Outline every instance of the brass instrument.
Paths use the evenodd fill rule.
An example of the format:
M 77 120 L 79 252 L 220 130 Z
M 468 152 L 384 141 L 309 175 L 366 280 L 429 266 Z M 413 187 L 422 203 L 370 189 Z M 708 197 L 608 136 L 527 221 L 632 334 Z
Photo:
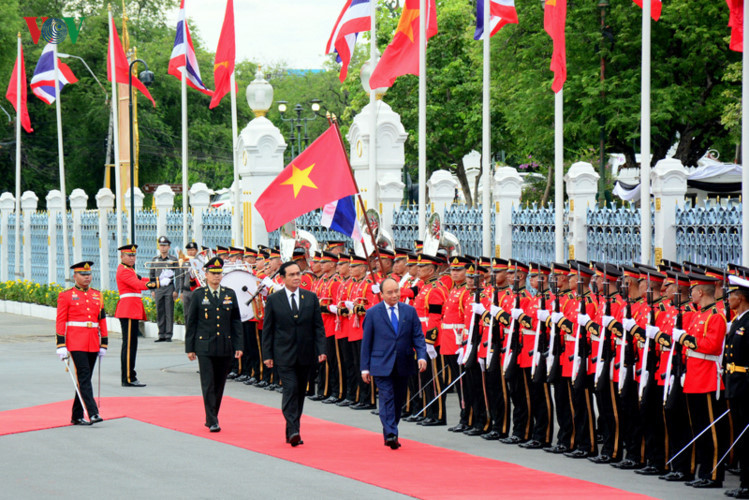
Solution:
M 354 250 L 357 255 L 364 255 L 366 249 L 366 254 L 370 255 L 375 252 L 372 243 L 373 239 L 376 242 L 378 248 L 391 250 L 395 250 L 395 244 L 393 236 L 385 229 L 381 225 L 380 217 L 377 211 L 373 209 L 369 209 L 362 217 L 360 223 L 364 244 L 357 241 L 354 242 Z M 369 231 L 370 226 L 374 234 L 374 238 L 371 237 Z M 368 226 L 365 217 L 370 221 Z
M 450 258 L 462 254 L 462 249 L 458 238 L 452 233 L 443 230 L 439 214 L 435 212 L 428 218 L 426 228 L 426 233 L 424 237 L 424 245 L 423 250 L 425 254 L 432 255 L 437 255 L 440 250 L 444 250 Z

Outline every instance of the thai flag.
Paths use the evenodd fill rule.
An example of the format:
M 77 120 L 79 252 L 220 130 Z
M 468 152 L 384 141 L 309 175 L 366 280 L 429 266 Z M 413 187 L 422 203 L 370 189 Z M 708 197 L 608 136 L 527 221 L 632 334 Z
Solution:
M 504 25 L 511 23 L 518 24 L 518 19 L 514 0 L 490 0 L 490 37 L 495 35 Z M 477 0 L 476 11 L 476 28 L 474 36 L 475 41 L 483 39 L 484 26 L 483 25 L 484 7 L 486 0 Z
M 44 48 L 35 69 L 30 85 L 33 94 L 43 101 L 48 104 L 54 103 L 57 95 L 55 87 L 55 77 L 54 66 L 55 48 L 54 44 L 49 43 Z M 66 84 L 72 84 L 78 81 L 70 68 L 58 59 L 58 71 L 59 79 L 57 88 L 61 91 Z
M 326 204 L 323 208 L 322 212 L 321 225 L 350 237 L 356 241 L 362 241 L 362 233 L 357 218 L 353 198 L 349 196 L 333 202 Z
M 181 80 L 182 76 L 182 71 L 187 67 L 186 83 L 191 87 L 207 95 L 213 95 L 213 92 L 204 85 L 201 79 L 199 68 L 188 25 L 186 21 L 185 14 L 184 0 L 182 0 L 178 20 L 174 46 L 171 55 L 168 68 L 168 74 L 172 75 Z
M 371 30 L 371 14 L 372 4 L 371 0 L 347 0 L 341 13 L 338 18 L 326 47 L 326 54 L 337 53 L 337 61 L 342 63 L 340 78 L 342 83 L 346 78 L 349 64 L 354 50 L 358 33 Z

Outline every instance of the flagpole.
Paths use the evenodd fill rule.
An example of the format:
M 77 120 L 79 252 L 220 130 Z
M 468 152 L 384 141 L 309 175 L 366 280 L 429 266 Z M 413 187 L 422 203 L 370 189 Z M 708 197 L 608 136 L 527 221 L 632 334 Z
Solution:
M 419 107 L 418 130 L 418 169 L 419 185 L 418 194 L 419 198 L 418 203 L 418 232 L 421 238 L 425 234 L 426 212 L 426 58 L 426 36 L 427 0 L 420 0 L 419 23 Z
M 117 242 L 117 247 L 122 246 L 122 200 L 121 183 L 119 139 L 119 128 L 118 109 L 119 101 L 117 91 L 117 85 L 114 43 L 113 20 L 111 10 L 111 4 L 108 7 L 109 15 L 109 59 L 111 63 L 112 87 L 112 119 L 114 142 L 115 191 L 116 211 L 116 220 L 117 228 L 116 232 Z
M 181 76 L 182 133 L 182 210 L 183 214 L 182 243 L 183 249 L 187 242 L 188 227 L 187 220 L 187 187 L 188 181 L 187 176 L 188 170 L 187 166 L 188 158 L 188 153 L 187 149 L 188 139 L 187 106 L 186 76 L 187 72 L 187 54 L 185 54 L 185 65 L 182 69 Z
M 742 122 L 741 138 L 742 160 L 742 223 L 742 264 L 749 267 L 749 207 L 746 205 L 749 200 L 749 104 L 749 71 L 748 38 L 746 29 L 742 29 L 742 35 L 743 37 L 742 46 Z M 749 12 L 749 0 L 743 0 L 743 13 Z
M 642 17 L 642 47 L 641 94 L 641 177 L 640 181 L 641 191 L 640 205 L 641 215 L 641 263 L 651 264 L 651 224 L 650 201 L 650 151 L 651 147 L 650 100 L 651 70 L 651 0 L 643 0 Z
M 21 251 L 20 242 L 20 212 L 21 190 L 21 125 L 22 117 L 21 113 L 22 97 L 21 79 L 26 76 L 21 74 L 22 68 L 22 46 L 21 35 L 19 31 L 17 40 L 16 83 L 16 149 L 15 202 L 15 239 L 14 243 L 15 247 L 14 254 L 14 279 L 21 276 L 20 269 L 20 255 Z
M 482 158 L 483 180 L 482 223 L 484 229 L 483 234 L 483 250 L 482 255 L 494 255 L 491 251 L 491 233 L 489 229 L 491 225 L 490 205 L 491 201 L 490 187 L 491 179 L 491 165 L 490 160 L 491 150 L 490 87 L 490 44 L 491 40 L 490 25 L 490 13 L 491 5 L 489 0 L 484 0 L 483 17 L 483 96 L 482 123 Z
M 375 89 L 371 87 L 370 92 L 371 122 L 370 127 L 369 156 L 369 188 L 371 192 L 368 198 L 372 200 L 373 208 L 379 212 L 377 192 L 377 152 L 376 148 L 377 138 L 377 121 L 378 109 Z M 378 63 L 376 41 L 376 0 L 372 0 L 370 4 L 371 5 L 370 18 L 371 27 L 370 36 L 370 57 L 372 72 Z
M 62 195 L 62 219 L 64 255 L 63 268 L 63 275 L 67 277 L 67 271 L 69 267 L 68 229 L 67 206 L 65 178 L 64 158 L 63 141 L 61 119 L 61 96 L 59 75 L 57 51 L 57 44 L 53 44 L 53 55 L 55 79 L 55 94 L 56 98 L 55 103 L 57 123 L 58 155 L 60 182 L 60 188 Z M 67 281 L 66 277 L 63 281 Z
M 563 214 L 564 210 L 563 203 L 563 163 L 564 159 L 563 146 L 563 87 L 555 95 L 555 161 L 554 165 L 555 175 L 555 262 L 564 262 Z
M 240 207 L 241 199 L 241 189 L 239 176 L 237 156 L 238 156 L 238 128 L 236 94 L 235 71 L 231 72 L 230 79 L 231 122 L 232 128 L 232 140 L 233 174 L 235 187 L 233 209 L 233 233 L 237 235 L 236 241 L 234 242 L 234 246 L 244 247 L 244 231 L 242 231 L 242 224 Z

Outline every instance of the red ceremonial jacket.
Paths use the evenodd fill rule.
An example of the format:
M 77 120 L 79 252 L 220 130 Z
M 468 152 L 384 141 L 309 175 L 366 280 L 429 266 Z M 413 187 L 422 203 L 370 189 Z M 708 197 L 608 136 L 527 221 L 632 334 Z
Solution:
M 124 318 L 138 320 L 145 320 L 147 319 L 141 296 L 142 291 L 158 287 L 158 279 L 152 282 L 149 278 L 138 276 L 133 268 L 121 263 L 118 267 L 116 274 L 116 280 L 120 299 L 117 304 L 115 314 L 115 318 Z
M 85 290 L 77 287 L 73 287 L 60 293 L 57 302 L 57 312 L 56 327 L 57 347 L 66 347 L 68 351 L 98 352 L 100 348 L 108 348 L 108 335 L 102 293 L 92 288 Z

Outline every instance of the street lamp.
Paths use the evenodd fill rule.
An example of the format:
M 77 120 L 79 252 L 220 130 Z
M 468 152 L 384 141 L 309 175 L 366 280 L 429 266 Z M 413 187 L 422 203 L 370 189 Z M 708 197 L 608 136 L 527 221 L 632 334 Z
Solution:
M 316 119 L 321 108 L 321 100 L 316 98 L 309 101 L 311 109 L 313 113 L 311 117 L 302 117 L 302 112 L 305 110 L 301 104 L 296 104 L 293 110 L 296 114 L 296 117 L 285 118 L 285 114 L 288 110 L 287 101 L 277 101 L 279 111 L 281 115 L 281 120 L 290 124 L 290 129 L 291 133 L 289 141 L 291 145 L 291 157 L 293 158 L 300 153 L 308 145 L 309 141 L 307 126 L 307 122 Z M 304 134 L 302 137 L 302 128 L 304 128 Z
M 149 70 L 146 62 L 140 59 L 135 59 L 130 63 L 129 70 L 129 118 L 130 128 L 129 132 L 130 148 L 130 176 L 131 208 L 130 218 L 131 226 L 131 243 L 135 244 L 135 188 L 134 163 L 135 165 L 133 122 L 133 98 L 132 81 L 133 67 L 139 62 L 145 66 L 145 70 L 139 74 L 139 80 L 146 86 L 150 86 L 154 80 L 154 74 Z

